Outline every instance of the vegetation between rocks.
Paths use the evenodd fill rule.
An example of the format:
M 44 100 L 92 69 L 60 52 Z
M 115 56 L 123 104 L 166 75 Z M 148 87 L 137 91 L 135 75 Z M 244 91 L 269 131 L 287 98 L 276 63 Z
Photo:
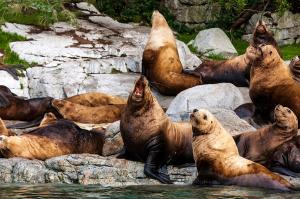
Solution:
M 4 53 L 4 57 L 3 62 L 6 64 L 10 64 L 14 65 L 15 64 L 20 64 L 24 66 L 26 68 L 30 66 L 32 64 L 30 64 L 24 60 L 19 58 L 19 56 L 14 52 L 12 52 L 9 46 L 10 41 L 11 42 L 20 41 L 24 41 L 25 39 L 25 38 L 16 34 L 12 34 L 4 32 L 0 30 L 0 48 Z

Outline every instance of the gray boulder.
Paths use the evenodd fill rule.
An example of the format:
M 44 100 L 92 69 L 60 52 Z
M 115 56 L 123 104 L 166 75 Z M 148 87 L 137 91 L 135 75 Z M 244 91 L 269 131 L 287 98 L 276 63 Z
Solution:
M 192 46 L 196 48 L 198 52 L 203 53 L 206 55 L 213 54 L 219 54 L 225 57 L 229 57 L 236 56 L 237 52 L 227 35 L 219 28 L 210 28 L 212 29 L 208 29 L 200 31 L 196 37 Z
M 191 112 L 194 108 L 219 108 L 233 110 L 240 105 L 245 103 L 243 96 L 237 87 L 231 84 L 227 83 L 222 83 L 218 84 L 210 84 L 197 86 L 186 90 L 179 93 L 171 103 L 167 111 L 167 114 L 171 114 L 173 115 L 177 113 L 187 112 Z

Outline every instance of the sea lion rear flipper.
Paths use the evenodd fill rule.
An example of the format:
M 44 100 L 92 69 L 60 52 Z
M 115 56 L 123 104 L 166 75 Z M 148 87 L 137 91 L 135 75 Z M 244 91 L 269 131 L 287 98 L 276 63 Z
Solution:
M 0 92 L 0 108 L 4 108 L 10 105 L 10 102 L 8 98 Z
M 7 126 L 8 129 L 24 129 L 34 127 L 39 126 L 43 118 L 42 116 L 40 117 L 39 117 L 36 119 L 29 122 L 23 122 Z
M 161 162 L 163 146 L 162 140 L 161 136 L 155 136 L 146 144 L 146 148 L 148 152 L 148 156 L 144 166 L 144 171 L 145 175 L 149 177 L 157 180 L 165 184 L 172 184 L 172 183 L 165 167 L 165 165 L 161 165 L 160 171 L 159 168 L 159 163 Z
M 300 178 L 300 173 L 296 173 L 292 171 L 287 168 L 280 166 L 273 166 L 275 167 L 271 167 L 270 169 L 273 173 L 274 172 L 284 175 L 289 176 L 296 178 Z

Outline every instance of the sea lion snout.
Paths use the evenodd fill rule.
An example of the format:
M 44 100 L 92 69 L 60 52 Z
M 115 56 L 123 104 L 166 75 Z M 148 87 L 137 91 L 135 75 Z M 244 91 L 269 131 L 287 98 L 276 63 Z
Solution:
M 291 129 L 289 130 L 297 129 L 298 127 L 298 120 L 296 116 L 292 110 L 287 107 L 285 107 L 281 105 L 277 105 L 274 110 L 274 119 L 276 123 L 279 127 L 284 128 L 288 130 Z

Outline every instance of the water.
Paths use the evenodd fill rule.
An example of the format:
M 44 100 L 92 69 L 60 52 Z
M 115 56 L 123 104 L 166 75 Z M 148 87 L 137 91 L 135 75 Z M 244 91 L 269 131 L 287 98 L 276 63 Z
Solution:
M 265 198 L 269 199 L 286 198 L 292 199 L 293 198 L 300 198 L 300 192 L 277 192 L 273 190 L 267 190 L 251 188 L 228 186 L 202 187 L 166 185 L 154 186 L 134 186 L 115 188 L 105 188 L 95 185 L 78 185 L 56 184 L 43 184 L 35 185 L 13 184 L 0 184 L 0 199 L 9 198 L 98 198 L 137 199 L 156 199 L 160 198 L 167 199 L 184 199 L 199 198 L 203 199 L 218 198 L 232 198 L 237 199 L 241 198 L 258 199 Z

